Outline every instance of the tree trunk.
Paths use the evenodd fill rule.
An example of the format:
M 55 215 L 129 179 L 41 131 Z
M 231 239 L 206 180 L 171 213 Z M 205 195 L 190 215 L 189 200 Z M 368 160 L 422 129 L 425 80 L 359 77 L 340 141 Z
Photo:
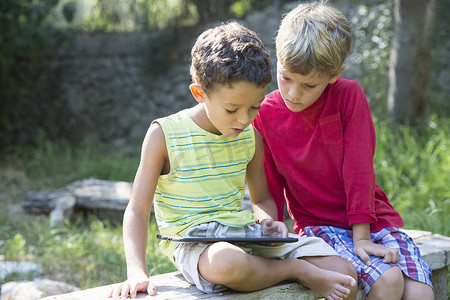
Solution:
M 390 83 L 388 97 L 388 111 L 391 118 L 394 122 L 403 123 L 414 123 L 424 117 L 426 98 L 426 91 L 428 78 L 430 54 L 436 7 L 436 0 L 395 0 L 394 14 L 395 22 L 395 26 L 392 51 L 391 54 L 389 75 Z

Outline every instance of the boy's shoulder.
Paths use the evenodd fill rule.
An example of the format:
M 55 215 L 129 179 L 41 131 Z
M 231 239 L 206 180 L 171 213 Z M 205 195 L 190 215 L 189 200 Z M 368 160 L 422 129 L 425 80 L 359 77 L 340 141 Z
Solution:
M 264 102 L 269 100 L 278 99 L 276 98 L 281 98 L 281 94 L 279 89 L 276 89 L 272 91 L 265 96 Z
M 262 104 L 261 107 L 270 106 L 276 105 L 282 103 L 283 100 L 279 89 L 277 89 L 271 92 L 266 95 Z
M 187 113 L 186 109 L 184 109 L 169 115 L 162 117 L 156 119 L 152 121 L 152 125 L 154 123 L 159 123 L 159 124 L 163 123 L 172 122 L 178 123 L 189 118 Z
M 333 84 L 328 84 L 327 88 L 323 92 L 321 97 L 331 98 L 336 99 L 336 98 L 347 101 L 353 98 L 361 98 L 361 97 L 365 98 L 364 92 L 359 82 L 353 79 L 343 77 L 339 77 Z
M 339 77 L 334 84 L 329 84 L 330 87 L 338 88 L 353 89 L 361 89 L 359 82 L 353 79 L 344 77 Z

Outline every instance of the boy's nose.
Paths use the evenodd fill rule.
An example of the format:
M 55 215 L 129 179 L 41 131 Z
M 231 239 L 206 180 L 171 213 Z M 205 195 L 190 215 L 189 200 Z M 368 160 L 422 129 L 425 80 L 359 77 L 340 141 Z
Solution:
M 250 118 L 249 114 L 245 113 L 241 113 L 238 117 L 238 119 L 237 119 L 240 124 L 247 125 L 249 122 Z
M 302 95 L 301 91 L 299 87 L 295 87 L 295 86 L 290 88 L 288 93 L 291 100 L 300 99 Z

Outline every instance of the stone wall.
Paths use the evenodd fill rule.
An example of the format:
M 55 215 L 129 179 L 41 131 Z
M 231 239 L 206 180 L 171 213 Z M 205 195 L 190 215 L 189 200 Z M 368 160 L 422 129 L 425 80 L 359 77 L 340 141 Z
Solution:
M 77 143 L 88 137 L 118 146 L 127 144 L 143 137 L 148 126 L 152 120 L 193 104 L 188 88 L 190 80 L 189 71 L 189 51 L 193 40 L 186 38 L 176 39 L 178 32 L 168 32 L 89 34 L 79 36 L 73 48 L 50 61 L 50 70 L 46 85 L 40 90 L 44 94 L 54 95 L 52 99 L 46 99 L 48 110 L 48 124 L 43 124 L 52 137 L 65 137 Z
M 57 56 L 47 59 L 45 70 L 34 84 L 39 87 L 34 102 L 23 121 L 26 134 L 31 135 L 36 134 L 36 128 L 42 127 L 52 139 L 65 138 L 78 144 L 89 138 L 94 138 L 108 145 L 120 148 L 127 146 L 130 151 L 139 151 L 139 146 L 151 121 L 156 118 L 165 116 L 196 104 L 188 88 L 191 81 L 189 70 L 190 51 L 197 36 L 205 29 L 218 24 L 214 23 L 201 27 L 153 32 L 135 33 L 80 34 L 74 45 L 68 50 L 60 50 Z M 281 16 L 299 2 L 292 2 L 281 7 L 271 6 L 260 12 L 254 12 L 239 22 L 258 33 L 265 44 L 274 62 L 275 58 L 274 40 Z M 431 72 L 438 83 L 434 90 L 439 91 L 448 87 L 448 77 L 438 74 L 449 74 L 445 66 L 440 72 Z M 348 0 L 337 0 L 332 3 L 341 9 L 350 20 L 352 14 Z M 358 79 L 358 64 L 353 64 L 342 75 Z M 446 56 L 436 50 L 439 57 L 448 57 L 448 52 L 443 52 Z M 269 87 L 269 91 L 276 88 L 275 82 Z M 355 4 L 353 10 L 359 7 Z
M 192 106 L 196 103 L 188 88 L 191 81 L 189 73 L 190 51 L 198 35 L 205 29 L 217 25 L 213 23 L 200 28 L 185 29 L 181 32 L 173 30 L 160 32 L 130 33 L 80 34 L 75 43 L 69 50 L 62 51 L 55 57 L 49 59 L 46 71 L 39 80 L 39 93 L 36 108 L 40 111 L 34 115 L 39 119 L 34 121 L 44 128 L 51 138 L 65 137 L 77 144 L 90 137 L 115 147 L 129 146 L 134 149 L 141 142 L 150 123 L 156 118 L 168 115 L 184 108 Z M 280 19 L 275 15 L 276 9 L 269 7 L 266 11 L 253 14 L 245 20 L 239 22 L 257 32 L 269 48 L 273 47 L 273 39 Z M 32 120 L 28 120 L 30 128 L 35 126 Z M 268 49 L 273 56 L 274 50 Z

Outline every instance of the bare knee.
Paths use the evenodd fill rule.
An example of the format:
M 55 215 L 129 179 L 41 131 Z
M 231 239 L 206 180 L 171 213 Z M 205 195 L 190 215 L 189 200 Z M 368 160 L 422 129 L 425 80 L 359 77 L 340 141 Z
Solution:
M 401 299 L 403 294 L 404 288 L 404 280 L 402 271 L 397 267 L 392 267 L 382 273 L 382 274 L 376 281 L 372 287 L 368 295 L 368 299 Z
M 202 254 L 201 254 L 198 265 L 200 275 L 206 280 L 212 283 L 217 284 L 227 285 L 231 282 L 242 280 L 242 276 L 246 276 L 240 270 L 239 266 L 245 264 L 247 254 L 240 249 L 230 244 L 221 242 L 210 245 Z
M 358 277 L 357 272 L 355 267 L 351 262 L 346 260 L 347 259 L 340 258 L 337 262 L 337 266 L 338 270 L 337 271 L 343 274 L 350 276 L 354 279 L 356 284 L 352 287 L 349 287 L 350 291 L 350 294 L 348 299 L 356 299 L 356 296 L 358 288 Z
M 403 272 L 402 272 L 400 268 L 396 267 L 392 267 L 390 268 L 384 272 L 382 274 L 377 280 L 375 284 L 379 283 L 383 285 L 385 287 L 399 287 L 399 289 L 403 290 L 404 284 Z
M 431 287 L 428 285 L 424 283 L 416 281 L 408 277 L 404 276 L 405 285 L 403 297 L 402 299 L 407 300 L 434 300 L 434 293 Z
M 341 259 L 338 264 L 339 269 L 342 270 L 341 273 L 348 275 L 352 277 L 357 281 L 357 273 L 356 269 L 352 263 L 344 259 Z

